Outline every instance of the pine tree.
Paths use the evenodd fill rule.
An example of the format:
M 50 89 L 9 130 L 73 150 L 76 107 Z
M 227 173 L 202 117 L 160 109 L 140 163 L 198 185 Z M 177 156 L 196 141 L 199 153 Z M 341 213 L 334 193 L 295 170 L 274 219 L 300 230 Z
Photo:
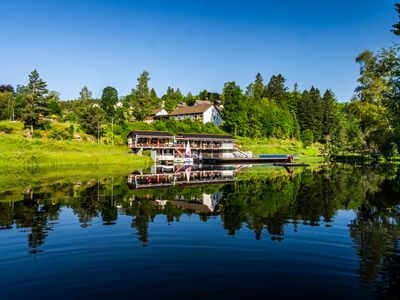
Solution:
M 134 116 L 135 116 L 136 120 L 142 121 L 145 117 L 149 115 L 152 108 L 152 104 L 150 90 L 148 84 L 150 79 L 148 71 L 143 71 L 137 79 L 138 82 L 135 89 L 132 90 L 132 93 L 130 98 Z
M 253 99 L 257 102 L 261 101 L 261 100 L 264 96 L 265 87 L 263 81 L 262 75 L 259 73 L 257 73 L 256 76 L 254 83 L 251 83 L 247 88 L 246 92 L 246 96 Z
M 322 132 L 324 136 L 328 136 L 327 135 L 331 136 L 334 131 L 336 126 L 337 126 L 338 121 L 337 120 L 337 113 L 336 100 L 334 95 L 332 91 L 330 90 L 326 90 L 324 94 L 322 99 L 323 105 L 323 111 Z
M 44 121 L 44 118 L 47 113 L 48 109 L 47 95 L 48 91 L 46 82 L 41 79 L 36 69 L 31 72 L 29 76 L 29 81 L 24 101 L 25 107 L 22 113 L 22 117 L 24 121 L 25 126 L 30 126 L 32 135 L 34 127 L 39 125 L 43 125 Z
M 312 87 L 310 90 L 309 96 L 311 101 L 312 108 L 309 112 L 312 116 L 313 121 L 310 129 L 312 130 L 314 134 L 315 140 L 320 140 L 322 137 L 323 114 L 323 108 L 322 99 L 320 93 L 320 91 L 316 88 Z
M 392 25 L 393 29 L 391 30 L 396 36 L 400 36 L 400 22 L 395 23 L 397 24 Z M 398 3 L 395 4 L 395 9 L 398 14 L 399 18 L 400 16 L 400 4 Z
M 287 88 L 285 84 L 286 79 L 280 74 L 276 75 L 273 75 L 270 80 L 266 87 L 265 92 L 266 97 L 271 100 L 275 101 L 279 106 L 284 107 L 286 106 Z

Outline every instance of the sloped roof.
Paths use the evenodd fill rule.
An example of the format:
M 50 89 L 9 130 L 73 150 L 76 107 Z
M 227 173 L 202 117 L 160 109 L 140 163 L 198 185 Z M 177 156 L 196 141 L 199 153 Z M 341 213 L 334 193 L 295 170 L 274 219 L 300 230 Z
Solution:
M 235 140 L 235 138 L 234 137 L 230 135 L 214 134 L 206 134 L 188 133 L 182 133 L 177 136 L 177 138 L 191 139 L 202 140 L 202 139 L 207 140 L 213 139 L 228 140 Z
M 157 108 L 159 109 L 155 109 L 151 111 L 150 116 L 153 116 L 161 112 L 161 111 L 165 111 L 166 113 L 165 109 L 161 108 Z
M 213 104 L 208 104 L 206 105 L 193 106 L 183 107 L 179 107 L 169 114 L 171 116 L 182 115 L 186 115 L 203 113 L 213 106 Z
M 135 135 L 142 137 L 158 137 L 173 138 L 173 135 L 169 134 L 171 133 L 160 131 L 142 131 L 132 130 L 128 135 L 128 137 Z
M 196 100 L 194 104 L 194 106 L 198 106 L 212 104 L 212 102 L 207 100 Z

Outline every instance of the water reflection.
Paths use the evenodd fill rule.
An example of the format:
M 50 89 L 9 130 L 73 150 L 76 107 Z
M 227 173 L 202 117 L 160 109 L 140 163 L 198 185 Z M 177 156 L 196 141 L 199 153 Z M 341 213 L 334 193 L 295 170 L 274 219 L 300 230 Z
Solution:
M 234 237 L 245 227 L 252 232 L 256 240 L 269 239 L 275 242 L 285 243 L 287 230 L 298 232 L 310 227 L 331 226 L 340 210 L 355 210 L 355 216 L 348 226 L 353 246 L 360 260 L 359 273 L 361 285 L 379 297 L 398 295 L 400 279 L 399 243 L 400 233 L 400 169 L 392 167 L 383 169 L 360 166 L 333 165 L 299 171 L 289 175 L 284 170 L 229 167 L 218 169 L 211 167 L 155 167 L 149 172 L 140 171 L 130 174 L 126 177 L 67 182 L 25 189 L 23 194 L 16 195 L 8 191 L 0 192 L 0 228 L 4 230 L 15 230 L 26 233 L 29 253 L 39 254 L 50 232 L 57 230 L 57 223 L 63 209 L 71 209 L 81 227 L 88 228 L 98 219 L 105 225 L 116 225 L 120 216 L 132 217 L 131 227 L 137 238 L 144 247 L 151 246 L 151 224 L 158 217 L 163 217 L 168 224 L 179 222 L 183 215 L 194 215 L 206 223 L 211 217 L 218 216 L 227 234 Z M 10 201 L 10 199 L 22 199 L 19 201 Z

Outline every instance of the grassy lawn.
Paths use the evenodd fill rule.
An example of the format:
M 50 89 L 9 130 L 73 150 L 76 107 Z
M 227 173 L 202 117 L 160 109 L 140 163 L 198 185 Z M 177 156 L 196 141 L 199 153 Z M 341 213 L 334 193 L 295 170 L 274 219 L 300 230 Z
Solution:
M 296 140 L 283 140 L 272 138 L 269 139 L 265 138 L 252 139 L 250 138 L 243 138 L 239 137 L 237 140 L 237 143 L 241 150 L 246 151 L 252 151 L 254 156 L 261 154 L 292 154 L 300 157 L 306 161 L 314 161 L 316 162 L 324 160 L 320 156 L 319 149 L 321 145 L 317 144 L 304 148 L 301 142 Z
M 28 138 L 24 136 L 23 125 L 18 122 L 0 122 L 0 127 L 7 124 L 7 128 L 13 128 L 11 133 L 0 132 L 0 168 L 30 167 L 63 166 L 104 165 L 111 165 L 124 164 L 134 168 L 145 167 L 151 164 L 151 159 L 148 157 L 129 154 L 130 150 L 127 146 L 106 145 L 85 141 L 79 142 L 75 140 L 56 140 L 45 137 L 39 138 Z

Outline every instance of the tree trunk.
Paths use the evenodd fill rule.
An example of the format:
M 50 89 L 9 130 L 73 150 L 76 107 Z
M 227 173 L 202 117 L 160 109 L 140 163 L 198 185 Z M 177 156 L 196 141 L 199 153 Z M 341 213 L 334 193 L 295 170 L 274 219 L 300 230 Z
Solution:
M 30 127 L 31 131 L 30 129 L 31 136 L 33 136 L 33 126 L 32 122 Z

